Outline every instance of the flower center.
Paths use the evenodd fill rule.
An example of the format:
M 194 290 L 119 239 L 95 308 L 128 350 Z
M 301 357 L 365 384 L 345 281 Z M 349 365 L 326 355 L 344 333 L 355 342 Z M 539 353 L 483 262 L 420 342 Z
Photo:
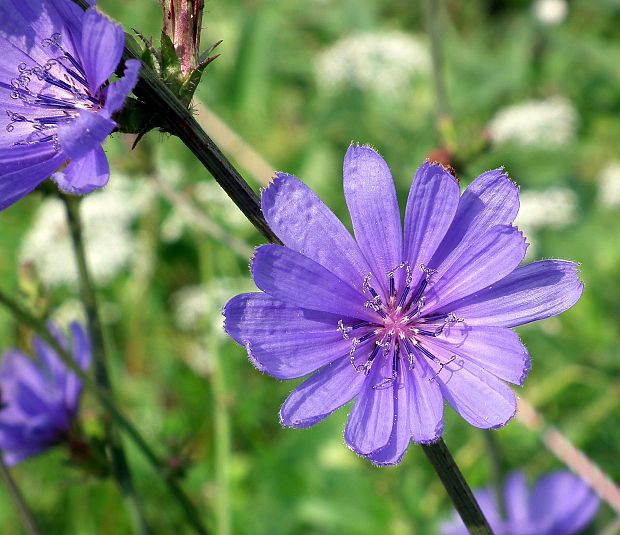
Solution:
M 388 273 L 388 297 L 386 303 L 371 284 L 371 273 L 364 278 L 362 290 L 369 298 L 365 306 L 375 312 L 377 316 L 375 321 L 362 320 L 350 326 L 345 326 L 343 321 L 339 320 L 337 330 L 342 332 L 343 338 L 352 340 L 349 355 L 352 366 L 359 372 L 369 373 L 375 361 L 392 358 L 392 375 L 384 378 L 374 388 L 386 387 L 397 381 L 402 360 L 406 359 L 408 367 L 413 370 L 417 359 L 423 358 L 434 362 L 440 368 L 430 380 L 434 380 L 445 366 L 456 359 L 456 354 L 444 362 L 424 346 L 426 339 L 439 337 L 449 325 L 463 321 L 454 314 L 424 314 L 425 294 L 432 282 L 432 276 L 436 272 L 423 265 L 419 266 L 423 275 L 415 289 L 412 285 L 413 275 L 408 262 L 403 262 Z M 396 273 L 405 269 L 404 285 L 400 291 L 397 287 Z M 360 364 L 357 358 L 364 354 L 368 354 L 366 361 Z
M 55 149 L 59 150 L 57 138 L 57 129 L 59 125 L 72 121 L 81 109 L 101 108 L 102 102 L 90 93 L 85 73 L 79 62 L 62 46 L 60 33 L 54 33 L 51 37 L 41 40 L 40 47 L 50 48 L 57 56 L 48 60 L 45 64 L 39 64 L 34 59 L 30 65 L 23 61 L 17 67 L 17 75 L 8 82 L 0 80 L 0 88 L 10 91 L 11 98 L 18 101 L 13 109 L 5 109 L 10 121 L 6 125 L 6 131 L 20 138 L 11 145 L 30 145 L 38 143 L 52 142 Z

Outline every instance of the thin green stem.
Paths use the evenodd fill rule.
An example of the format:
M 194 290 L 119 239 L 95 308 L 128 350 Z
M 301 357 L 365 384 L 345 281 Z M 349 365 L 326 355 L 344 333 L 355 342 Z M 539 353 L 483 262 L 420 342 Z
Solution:
M 0 454 L 0 476 L 13 503 L 16 511 L 22 523 L 24 529 L 27 535 L 41 535 L 33 515 L 18 487 L 11 475 L 10 472 L 5 463 L 1 453 Z
M 437 128 L 441 142 L 448 150 L 453 151 L 456 147 L 456 142 L 454 130 L 454 126 L 447 93 L 444 73 L 440 13 L 441 2 L 438 0 L 425 0 L 427 31 L 429 36 L 430 44 L 432 71 L 437 113 Z
M 7 295 L 0 289 L 0 304 L 9 310 L 18 321 L 29 327 L 56 352 L 66 366 L 78 376 L 85 388 L 94 394 L 97 399 L 108 412 L 121 430 L 125 432 L 151 465 L 160 478 L 164 481 L 171 494 L 182 508 L 188 521 L 196 533 L 203 535 L 208 533 L 200 520 L 200 516 L 192 503 L 167 468 L 165 463 L 158 456 L 131 422 L 124 415 L 112 399 L 107 391 L 102 388 L 86 373 L 79 367 L 71 356 L 50 333 L 43 322 L 36 318 Z
M 443 484 L 457 511 L 471 535 L 493 535 L 493 532 L 487 522 L 470 489 L 442 438 L 431 444 L 421 444 L 422 448 Z
M 483 430 L 483 434 L 490 464 L 491 480 L 497 503 L 499 512 L 502 518 L 506 518 L 506 511 L 504 498 L 502 490 L 503 471 L 500 448 L 493 430 Z
M 79 208 L 80 198 L 62 195 L 66 210 L 66 214 L 77 265 L 81 300 L 85 308 L 89 335 L 91 342 L 95 376 L 96 383 L 113 398 L 111 385 L 106 363 L 107 359 L 104 338 L 95 289 L 88 267 L 85 251 L 81 218 Z M 106 439 L 110 452 L 112 464 L 112 471 L 121 491 L 126 504 L 135 530 L 142 535 L 150 535 L 152 531 L 145 517 L 143 509 L 135 489 L 131 472 L 121 440 L 111 420 L 104 419 Z

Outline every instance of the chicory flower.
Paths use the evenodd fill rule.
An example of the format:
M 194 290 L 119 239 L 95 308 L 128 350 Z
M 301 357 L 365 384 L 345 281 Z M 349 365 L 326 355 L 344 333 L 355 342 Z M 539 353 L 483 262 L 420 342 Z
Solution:
M 138 60 L 127 60 L 123 77 L 108 85 L 108 80 L 119 64 L 124 46 L 123 28 L 92 7 L 84 12 L 70 0 L 3 0 L 0 5 L 0 209 L 4 209 L 23 197 L 65 164 L 53 177 L 62 191 L 73 194 L 85 194 L 106 184 L 109 177 L 109 165 L 101 144 L 117 125 L 111 116 L 120 109 L 137 81 L 140 64 Z
M 2 405 L 0 409 L 0 451 L 7 465 L 12 466 L 27 458 L 45 451 L 66 439 L 77 414 L 82 386 L 78 377 L 66 367 L 53 349 L 36 336 L 33 342 L 36 361 L 19 351 L 14 349 L 5 352 L 0 363 L 0 391 L 2 395 Z M 70 327 L 72 338 L 72 353 L 76 363 L 84 370 L 89 367 L 91 356 L 90 344 L 85 330 L 78 323 L 73 323 Z M 50 331 L 61 345 L 68 350 L 67 341 L 58 330 L 50 326 Z
M 506 517 L 500 514 L 495 493 L 490 489 L 474 491 L 476 498 L 495 535 L 574 535 L 588 526 L 595 516 L 599 506 L 599 499 L 583 480 L 564 469 L 539 478 L 532 490 L 528 489 L 527 482 L 524 474 L 520 472 L 511 473 L 505 483 L 503 495 Z M 441 530 L 442 535 L 467 535 L 468 531 L 459 516 L 455 513 L 451 521 L 442 525 Z
M 246 348 L 251 362 L 261 371 L 280 379 L 293 379 L 313 374 L 293 391 L 279 411 L 282 425 L 303 428 L 316 423 L 355 398 L 344 435 L 349 448 L 379 465 L 399 463 L 411 441 L 430 444 L 442 435 L 444 399 L 471 425 L 487 429 L 503 426 L 516 414 L 516 396 L 506 382 L 521 385 L 530 368 L 529 354 L 511 327 L 557 315 L 572 306 L 583 292 L 574 262 L 547 260 L 519 267 L 526 251 L 525 238 L 512 224 L 519 208 L 517 187 L 500 168 L 480 175 L 461 195 L 457 180 L 441 165 L 427 161 L 417 170 L 408 198 L 403 231 L 395 187 L 388 166 L 379 154 L 367 146 L 350 146 L 344 160 L 344 191 L 354 230 L 355 240 L 331 211 L 309 188 L 292 175 L 278 174 L 262 195 L 262 209 L 267 221 L 284 245 L 259 246 L 250 266 L 254 280 L 261 292 L 236 295 L 224 309 L 226 333 Z

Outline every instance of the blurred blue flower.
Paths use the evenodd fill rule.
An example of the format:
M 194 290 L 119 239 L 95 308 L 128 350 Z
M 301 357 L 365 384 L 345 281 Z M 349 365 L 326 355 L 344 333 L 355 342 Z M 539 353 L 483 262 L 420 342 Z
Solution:
M 533 490 L 528 489 L 525 475 L 520 472 L 511 473 L 505 482 L 503 499 L 505 503 L 506 519 L 500 515 L 495 493 L 490 489 L 479 490 L 475 492 L 477 500 L 495 535 L 573 535 L 587 527 L 595 516 L 599 505 L 599 499 L 583 480 L 564 469 L 541 477 L 537 482 Z M 467 535 L 468 531 L 458 515 L 454 513 L 452 520 L 442 525 L 441 530 L 442 535 Z
M 32 344 L 37 357 L 36 361 L 17 350 L 8 350 L 3 356 L 0 366 L 0 390 L 2 397 L 2 407 L 0 411 L 0 449 L 7 465 L 12 466 L 26 458 L 43 452 L 66 438 L 78 411 L 79 401 L 82 385 L 77 376 L 67 368 L 53 349 L 36 336 Z M 85 331 L 79 324 L 73 323 L 70 327 L 72 338 L 72 353 L 77 364 L 84 370 L 89 367 L 91 355 L 90 345 Z M 57 329 L 50 325 L 50 331 L 64 349 L 69 350 L 67 341 Z
M 309 188 L 292 176 L 279 173 L 262 195 L 262 210 L 269 224 L 284 244 L 258 247 L 251 268 L 255 283 L 264 293 L 240 294 L 228 302 L 224 310 L 226 332 L 246 348 L 251 361 L 259 370 L 284 380 L 315 373 L 292 392 L 279 412 L 282 424 L 291 427 L 310 427 L 356 397 L 345 431 L 345 442 L 357 453 L 380 465 L 399 463 L 410 442 L 429 443 L 437 440 L 443 432 L 444 399 L 469 423 L 482 429 L 504 426 L 516 413 L 515 393 L 503 381 L 521 385 L 530 367 L 529 354 L 511 327 L 556 315 L 573 306 L 583 291 L 574 263 L 550 259 L 518 268 L 526 252 L 525 238 L 512 224 L 519 208 L 518 189 L 501 169 L 480 175 L 462 194 L 454 177 L 441 165 L 427 161 L 418 170 L 411 187 L 404 220 L 404 237 L 395 187 L 388 166 L 379 154 L 368 147 L 350 146 L 344 160 L 344 190 L 356 239 Z
M 62 191 L 74 194 L 85 194 L 106 184 L 109 177 L 109 166 L 101 144 L 117 125 L 111 116 L 120 109 L 137 81 L 140 64 L 138 60 L 128 60 L 125 65 L 125 76 L 112 84 L 106 83 L 120 62 L 124 44 L 124 34 L 121 27 L 100 13 L 93 7 L 84 12 L 70 0 L 3 0 L 0 4 L 0 133 L 0 209 L 4 209 L 26 195 L 63 165 L 68 165 L 52 176 Z

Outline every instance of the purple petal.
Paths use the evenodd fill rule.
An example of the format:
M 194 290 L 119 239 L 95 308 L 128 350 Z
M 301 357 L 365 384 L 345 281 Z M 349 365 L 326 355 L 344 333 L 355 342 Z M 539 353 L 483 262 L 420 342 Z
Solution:
M 530 499 L 531 516 L 533 523 L 549 525 L 548 535 L 556 534 L 571 535 L 579 532 L 589 525 L 598 510 L 600 500 L 582 479 L 566 471 L 560 471 L 547 475 L 539 479 Z
M 261 199 L 262 210 L 269 225 L 286 246 L 317 262 L 353 287 L 361 289 L 364 277 L 370 272 L 370 268 L 358 246 L 345 227 L 327 206 L 304 184 L 294 176 L 278 173 L 267 189 L 263 191 Z
M 36 366 L 32 359 L 17 350 L 8 350 L 3 354 L 0 369 L 0 380 L 2 383 L 2 400 L 18 398 L 22 384 L 27 385 L 28 389 L 36 394 L 37 400 L 46 395 L 47 387 L 39 370 Z M 0 412 L 0 416 L 3 418 L 8 411 L 8 408 Z
M 102 84 L 107 81 L 118 65 L 122 55 L 124 44 L 124 35 L 122 27 L 104 15 L 100 13 L 94 8 L 90 8 L 84 15 L 81 48 L 81 58 L 91 94 L 95 95 Z
M 502 279 L 514 271 L 523 259 L 527 248 L 525 239 L 521 232 L 514 227 L 504 226 L 495 226 L 482 235 L 468 235 L 447 257 L 437 269 L 437 273 L 433 277 L 434 283 L 427 297 L 427 314 L 439 308 L 446 304 L 472 294 Z
M 35 166 L 49 161 L 58 155 L 58 151 L 53 147 L 53 143 L 40 143 L 29 145 L 23 145 L 13 146 L 9 148 L 0 148 L 0 177 L 26 168 Z
M 283 426 L 303 428 L 314 425 L 347 403 L 357 395 L 361 388 L 365 378 L 364 374 L 357 373 L 351 365 L 347 357 L 337 362 L 327 365 L 296 388 L 289 396 L 280 409 L 280 420 Z
M 391 436 L 395 412 L 393 386 L 389 385 L 384 387 L 373 388 L 392 375 L 392 358 L 385 358 L 382 366 L 372 366 L 363 386 L 349 415 L 345 430 L 345 441 L 356 453 L 366 456 L 386 446 Z
M 405 236 L 404 251 L 404 257 L 414 270 L 422 264 L 427 265 L 444 237 L 454 217 L 459 202 L 460 192 L 458 184 L 454 177 L 440 165 L 426 161 L 418 170 L 415 176 L 410 190 L 406 209 L 404 229 Z M 414 280 L 413 285 L 418 281 Z
M 299 253 L 285 247 L 274 245 L 265 245 L 257 248 L 251 267 L 254 280 L 259 288 L 274 297 L 294 306 L 346 316 L 372 320 L 376 315 L 364 306 L 365 297 L 319 264 Z
M 339 317 L 330 314 L 294 307 L 263 293 L 240 294 L 231 299 L 224 308 L 225 330 L 236 341 L 247 348 L 249 359 L 261 371 L 280 379 L 290 379 L 304 376 L 339 358 L 347 356 L 352 342 L 343 338 L 341 332 L 337 331 Z
M 383 297 L 387 298 L 387 273 L 402 262 L 402 232 L 399 208 L 394 183 L 389 169 L 383 158 L 370 147 L 350 145 L 344 159 L 344 171 L 343 182 L 345 197 L 350 214 L 356 239 L 374 275 L 373 282 L 383 290 Z
M 490 325 L 512 327 L 558 315 L 573 306 L 579 299 L 583 290 L 583 285 L 578 276 L 577 264 L 561 260 L 546 260 L 533 263 L 517 269 L 511 274 L 492 286 L 443 307 L 442 310 L 453 312 L 464 319 L 467 326 Z
M 11 467 L 28 458 L 41 453 L 50 447 L 39 442 L 31 445 L 26 445 L 22 444 L 19 449 L 13 450 L 8 450 L 0 452 L 7 467 Z
M 509 329 L 501 327 L 483 326 L 469 327 L 462 324 L 455 324 L 444 330 L 443 334 L 434 341 L 444 347 L 447 352 L 469 360 L 501 379 L 518 385 L 522 384 L 530 368 L 530 358 L 527 350 L 516 333 Z
M 69 194 L 84 195 L 89 193 L 106 185 L 109 179 L 109 166 L 106 154 L 100 145 L 80 159 L 71 161 L 62 171 L 55 173 L 52 177 L 62 191 Z
M 127 98 L 134 88 L 138 80 L 141 63 L 139 60 L 132 59 L 125 61 L 125 68 L 123 77 L 109 85 L 106 91 L 106 100 L 102 112 L 108 117 L 122 108 Z
M 508 522 L 515 526 L 528 524 L 530 520 L 529 503 L 528 504 L 529 492 L 525 474 L 521 472 L 513 472 L 508 477 L 504 485 L 504 498 Z
M 451 251 L 462 241 L 466 234 L 471 236 L 483 233 L 488 229 L 496 225 L 511 225 L 516 217 L 519 207 L 518 188 L 500 168 L 482 174 L 470 184 L 461 197 L 455 217 L 444 239 L 433 257 L 431 264 L 436 266 L 441 264 Z
M 443 432 L 443 423 L 444 401 L 441 391 L 437 382 L 428 380 L 435 375 L 423 359 L 417 359 L 414 370 L 406 370 L 408 378 L 409 427 L 415 443 L 431 443 L 437 440 Z
M 405 370 L 399 377 L 399 381 L 390 388 L 393 394 L 393 398 L 394 414 L 393 418 L 392 431 L 386 446 L 383 447 L 371 453 L 367 458 L 375 464 L 380 466 L 393 465 L 400 463 L 404 455 L 411 440 L 411 433 L 409 427 L 409 413 L 410 409 L 408 396 L 411 387 L 408 375 Z
M 54 47 L 41 47 L 41 40 L 49 38 L 55 33 L 60 34 L 65 50 L 73 55 L 75 51 L 70 35 L 67 31 L 67 26 L 71 26 L 71 30 L 77 29 L 76 10 L 82 11 L 76 6 L 69 6 L 72 2 L 65 0 L 54 2 L 43 2 L 39 0 L 3 0 L 0 4 L 0 49 L 2 53 L 6 52 L 5 43 L 9 43 L 29 53 L 34 61 L 44 64 L 46 60 L 54 58 L 58 50 Z M 3 62 L 13 59 L 3 55 Z
M 58 127 L 58 138 L 61 148 L 73 159 L 78 159 L 82 158 L 92 151 L 100 146 L 106 138 L 117 126 L 114 121 L 105 117 L 101 114 L 85 110 L 81 110 L 76 119 L 70 122 L 63 124 Z
M 37 151 L 38 147 L 30 146 L 29 147 L 10 149 L 0 148 L 0 211 L 6 208 L 28 194 L 47 178 L 62 164 L 66 157 L 61 153 L 56 153 L 47 147 L 42 147 Z M 20 154 L 23 159 L 19 162 Z
M 516 414 L 516 399 L 513 391 L 502 381 L 495 376 L 468 360 L 457 358 L 442 369 L 433 361 L 428 358 L 427 363 L 437 376 L 433 379 L 438 383 L 444 397 L 454 410 L 462 416 L 467 422 L 476 427 L 486 429 L 491 429 L 503 426 Z M 440 361 L 446 363 L 454 355 L 439 345 L 425 340 L 425 345 Z

